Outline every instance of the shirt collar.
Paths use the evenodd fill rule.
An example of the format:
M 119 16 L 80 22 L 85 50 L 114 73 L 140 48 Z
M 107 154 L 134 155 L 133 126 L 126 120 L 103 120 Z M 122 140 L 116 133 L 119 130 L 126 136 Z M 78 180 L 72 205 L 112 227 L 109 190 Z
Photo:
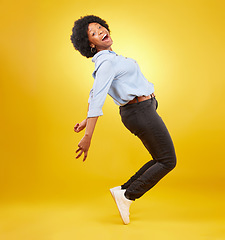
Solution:
M 93 59 L 92 57 L 92 62 L 95 62 L 100 55 L 110 53 L 117 54 L 113 51 L 107 50 L 104 50 L 100 51 L 94 55 Z

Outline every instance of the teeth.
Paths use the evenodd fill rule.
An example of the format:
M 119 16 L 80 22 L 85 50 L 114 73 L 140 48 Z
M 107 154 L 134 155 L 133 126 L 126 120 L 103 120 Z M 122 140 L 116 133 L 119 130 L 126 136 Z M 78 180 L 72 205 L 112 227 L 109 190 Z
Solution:
M 102 39 L 103 41 L 104 39 L 107 35 L 108 34 L 106 34 L 105 33 Z

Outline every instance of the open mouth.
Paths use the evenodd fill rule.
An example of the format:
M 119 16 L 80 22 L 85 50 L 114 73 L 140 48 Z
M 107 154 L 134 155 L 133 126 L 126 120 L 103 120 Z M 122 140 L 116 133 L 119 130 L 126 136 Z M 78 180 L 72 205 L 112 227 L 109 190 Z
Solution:
M 102 41 L 107 41 L 109 38 L 108 34 L 104 34 L 102 38 Z

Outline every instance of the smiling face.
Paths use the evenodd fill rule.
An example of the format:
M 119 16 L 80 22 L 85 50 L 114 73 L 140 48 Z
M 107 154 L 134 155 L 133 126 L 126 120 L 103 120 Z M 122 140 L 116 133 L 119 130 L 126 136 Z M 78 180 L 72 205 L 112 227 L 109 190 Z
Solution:
M 107 29 L 99 24 L 97 23 L 90 23 L 88 27 L 88 31 L 87 32 L 89 41 L 92 48 L 96 48 L 97 50 L 97 52 L 104 50 L 112 50 L 111 47 L 111 46 L 113 42 Z

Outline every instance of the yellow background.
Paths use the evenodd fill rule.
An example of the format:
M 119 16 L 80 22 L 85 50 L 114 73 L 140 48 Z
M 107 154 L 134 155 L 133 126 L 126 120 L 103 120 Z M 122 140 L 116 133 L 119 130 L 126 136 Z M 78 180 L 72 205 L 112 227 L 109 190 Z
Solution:
M 221 0 L 169 1 L 163 0 L 117 1 L 29 1 L 1 1 L 0 41 L 1 51 L 0 71 L 1 133 L 0 137 L 1 149 L 0 184 L 1 196 L 0 239 L 107 239 L 208 239 L 225 239 L 225 213 L 224 202 L 225 164 L 224 157 L 225 113 L 224 109 L 225 75 L 225 3 Z M 123 183 L 141 166 L 150 158 L 140 141 L 130 134 L 121 123 L 118 108 L 108 96 L 103 109 L 104 116 L 99 119 L 92 142 L 87 161 L 75 160 L 75 151 L 83 133 L 77 134 L 73 133 L 73 126 L 86 117 L 88 93 L 93 83 L 91 74 L 94 68 L 94 64 L 74 50 L 70 40 L 71 29 L 75 20 L 87 14 L 97 15 L 106 20 L 110 26 L 113 42 L 113 50 L 122 55 L 136 59 L 147 79 L 155 84 L 155 91 L 159 105 L 158 111 L 165 122 L 174 140 L 178 161 L 177 167 L 156 186 L 131 207 L 131 225 L 123 226 L 115 205 L 107 189 Z

